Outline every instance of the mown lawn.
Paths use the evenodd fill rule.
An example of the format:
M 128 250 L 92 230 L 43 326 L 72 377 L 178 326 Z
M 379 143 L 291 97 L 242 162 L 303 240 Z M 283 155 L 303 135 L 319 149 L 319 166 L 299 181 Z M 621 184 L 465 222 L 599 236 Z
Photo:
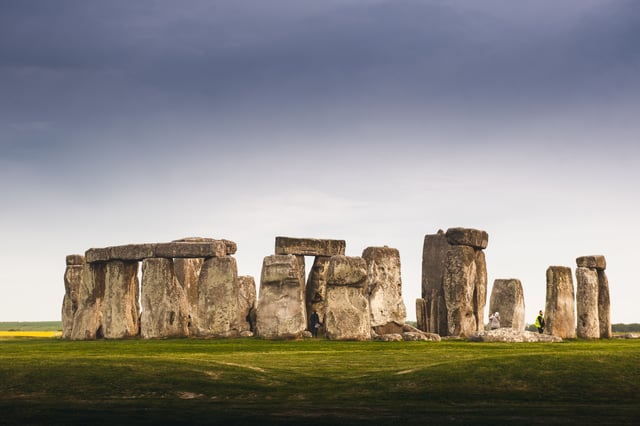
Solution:
M 0 424 L 324 424 L 347 425 L 516 424 L 640 424 L 640 340 L 574 341 L 557 344 L 518 344 L 450 342 L 336 342 L 323 340 L 287 341 L 265 341 L 257 339 L 219 340 L 139 340 L 71 342 L 58 339 L 0 340 Z

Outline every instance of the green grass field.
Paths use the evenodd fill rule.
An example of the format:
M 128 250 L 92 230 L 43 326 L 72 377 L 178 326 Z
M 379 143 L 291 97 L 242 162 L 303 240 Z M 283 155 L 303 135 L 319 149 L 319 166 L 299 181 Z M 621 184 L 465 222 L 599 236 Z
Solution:
M 508 424 L 637 424 L 640 420 L 640 340 L 574 341 L 557 344 L 520 344 L 449 342 L 338 342 L 322 340 L 288 341 L 265 341 L 257 339 L 219 340 L 178 339 L 174 340 L 66 341 L 58 339 L 0 339 L 0 424 L 328 424 L 345 425 Z

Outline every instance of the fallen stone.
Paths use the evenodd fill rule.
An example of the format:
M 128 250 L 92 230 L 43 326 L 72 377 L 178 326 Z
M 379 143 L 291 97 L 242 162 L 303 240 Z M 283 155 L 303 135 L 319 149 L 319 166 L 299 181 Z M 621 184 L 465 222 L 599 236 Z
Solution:
M 577 325 L 576 333 L 579 338 L 588 339 L 596 339 L 600 337 L 600 332 L 598 310 L 598 275 L 596 269 L 583 267 L 576 268 L 576 279 L 577 283 L 576 296 Z
M 291 255 L 272 255 L 264 258 L 262 269 L 259 297 L 257 309 L 256 332 L 257 337 L 269 339 L 294 339 L 302 337 L 307 325 L 307 318 L 305 310 L 304 291 L 305 269 L 304 258 Z
M 103 327 L 104 338 L 111 339 L 119 339 L 138 336 L 139 330 L 140 308 L 139 302 L 138 261 L 125 261 L 113 260 L 106 263 L 104 299 L 102 305 Z
M 454 335 L 467 336 L 477 330 L 476 314 L 474 310 L 474 294 L 476 278 L 476 254 L 472 247 L 461 245 L 451 247 L 447 252 L 443 284 L 447 313 L 448 335 Z
M 367 286 L 365 291 L 368 295 L 371 315 L 371 327 L 385 326 L 390 323 L 398 323 L 403 324 L 406 320 L 406 309 L 402 296 L 402 284 L 400 266 L 400 255 L 397 249 L 392 248 L 386 247 L 369 247 L 364 250 L 362 256 L 367 265 Z
M 254 337 L 254 333 L 251 331 L 245 330 L 240 332 L 239 337 L 247 338 L 250 337 Z
M 238 280 L 236 259 L 230 256 L 212 257 L 205 260 L 199 275 L 198 290 L 198 309 L 195 330 L 199 337 L 231 337 L 239 335 L 238 312 L 238 290 L 237 286 Z
M 433 334 L 429 333 L 409 332 L 402 333 L 403 340 L 408 341 L 440 341 L 440 336 Z
M 522 285 L 520 280 L 511 278 L 513 279 L 496 279 L 494 282 L 490 299 L 489 309 L 490 313 L 499 312 L 500 316 L 500 323 L 501 327 L 513 328 L 518 331 L 524 331 L 525 327 L 525 305 Z
M 388 334 L 374 335 L 373 340 L 377 341 L 388 342 L 392 342 L 403 341 L 403 335 L 401 334 L 394 333 L 392 334 Z
M 469 246 L 478 249 L 485 249 L 488 244 L 488 233 L 485 231 L 467 228 L 462 228 L 458 227 L 456 228 L 449 228 L 446 232 L 446 237 L 449 244 L 454 245 L 460 245 Z
M 468 340 L 472 342 L 503 342 L 512 343 L 535 342 L 557 343 L 563 341 L 561 337 L 545 334 L 541 334 L 534 332 L 515 330 L 511 328 L 501 328 L 489 331 L 477 331 L 468 336 Z
M 156 338 L 185 337 L 189 336 L 190 316 L 190 310 L 186 295 L 183 288 L 178 281 L 175 274 L 173 260 L 166 258 L 149 258 L 142 261 L 142 309 L 140 322 L 141 336 L 145 338 Z
M 545 329 L 545 333 L 565 339 L 575 337 L 576 322 L 575 315 L 574 291 L 571 268 L 562 266 L 549 266 L 546 272 L 546 282 Z
M 606 261 L 605 256 L 601 255 L 593 255 L 591 256 L 587 256 L 577 257 L 576 262 L 578 267 L 593 268 L 600 270 L 606 270 Z
M 275 243 L 275 255 L 290 255 L 288 254 L 307 256 L 324 256 L 328 257 L 336 255 L 344 255 L 346 244 L 344 240 L 311 239 L 305 238 L 294 238 L 278 236 Z
M 372 328 L 375 333 L 379 335 L 390 334 L 398 334 L 402 333 L 403 329 L 403 324 L 393 321 L 392 321 L 383 325 L 375 326 L 372 325 Z

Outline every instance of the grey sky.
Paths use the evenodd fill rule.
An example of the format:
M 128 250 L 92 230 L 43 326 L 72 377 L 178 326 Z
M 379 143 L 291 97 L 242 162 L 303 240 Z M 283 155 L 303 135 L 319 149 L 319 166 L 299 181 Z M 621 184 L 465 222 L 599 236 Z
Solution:
M 487 254 L 489 279 L 515 277 L 523 281 L 529 322 L 544 303 L 545 269 L 553 264 L 575 267 L 576 256 L 603 253 L 608 259 L 614 322 L 639 322 L 632 300 L 638 296 L 634 268 L 638 230 L 640 55 L 640 5 L 636 1 L 612 0 L 541 1 L 524 4 L 507 0 L 397 1 L 55 1 L 4 0 L 0 4 L 0 228 L 3 242 L 0 252 L 0 321 L 58 319 L 63 293 L 64 256 L 97 246 L 169 240 L 194 235 L 228 238 L 238 242 L 239 273 L 259 276 L 262 257 L 272 253 L 275 235 L 347 239 L 347 254 L 358 255 L 369 245 L 387 245 L 400 248 L 405 298 L 411 320 L 420 290 L 420 260 L 423 235 L 454 226 L 477 227 L 490 232 Z

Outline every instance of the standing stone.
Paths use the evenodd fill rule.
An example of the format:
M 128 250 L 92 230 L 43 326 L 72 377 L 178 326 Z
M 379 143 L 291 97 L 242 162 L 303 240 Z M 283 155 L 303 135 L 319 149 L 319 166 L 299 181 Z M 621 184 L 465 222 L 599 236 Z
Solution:
M 429 329 L 429 319 L 427 315 L 426 300 L 421 298 L 416 298 L 416 313 L 417 325 L 416 323 L 418 329 L 423 331 Z
M 589 339 L 596 339 L 600 337 L 600 331 L 598 313 L 598 275 L 595 268 L 578 267 L 576 271 L 577 290 L 576 295 L 577 325 L 576 330 L 578 338 Z
M 188 337 L 189 333 L 189 307 L 186 296 L 175 275 L 173 260 L 166 258 L 147 258 L 142 263 L 142 308 L 140 329 L 142 338 Z
M 367 265 L 365 260 L 360 257 L 333 256 L 330 261 L 329 270 L 327 278 L 327 287 L 325 321 L 327 339 L 334 340 L 371 340 L 371 329 L 369 299 L 364 293 L 367 282 Z
M 571 268 L 562 266 L 550 266 L 546 272 L 546 282 L 545 333 L 566 339 L 575 337 L 576 322 L 575 317 L 574 291 Z
M 487 274 L 486 256 L 483 250 L 475 249 L 475 255 L 476 275 L 474 291 L 474 304 L 473 309 L 476 322 L 476 330 L 480 331 L 484 329 L 484 314 L 487 296 L 488 281 Z M 523 328 L 524 326 L 524 316 L 523 318 Z M 485 234 L 487 232 L 481 231 Z
M 269 339 L 288 339 L 301 337 L 306 329 L 307 319 L 304 296 L 305 267 L 303 258 L 295 255 L 274 255 L 265 257 L 263 262 L 257 314 L 256 331 L 257 336 Z
M 461 336 L 469 336 L 472 332 L 477 331 L 476 313 L 474 311 L 474 296 L 476 277 L 476 254 L 472 247 L 460 245 L 461 246 L 453 246 L 447 251 L 445 268 L 443 280 L 443 287 L 447 311 L 448 335 Z
M 445 268 L 446 258 L 446 254 L 451 246 L 447 241 L 444 231 L 439 230 L 437 234 L 430 235 L 426 235 L 424 239 L 423 249 L 422 270 L 422 297 L 425 301 L 425 311 L 426 325 L 428 328 L 422 331 L 444 335 L 448 335 L 448 328 L 446 304 L 442 284 Z
M 139 298 L 138 261 L 122 261 L 114 260 L 106 263 L 105 276 L 105 292 L 103 305 L 104 337 L 108 339 L 117 339 L 137 336 L 139 331 Z
M 518 331 L 524 331 L 525 327 L 525 305 L 522 285 L 520 280 L 516 279 L 496 279 L 493 285 L 490 300 L 490 313 L 499 312 L 501 327 L 513 328 Z
M 185 294 L 189 309 L 188 312 L 190 326 L 190 334 L 195 334 L 195 326 L 198 310 L 198 283 L 201 269 L 204 262 L 204 258 L 177 258 L 173 259 L 175 275 Z
M 389 334 L 382 332 L 388 324 L 392 324 L 396 327 L 401 327 L 406 321 L 406 309 L 402 297 L 402 286 L 399 250 L 386 247 L 368 247 L 363 251 L 362 258 L 366 261 L 367 269 L 367 285 L 364 294 L 368 296 L 371 315 L 371 327 L 379 334 Z
M 198 312 L 196 322 L 196 333 L 203 337 L 230 337 L 238 334 L 238 313 L 237 264 L 235 258 L 230 256 L 209 258 L 204 261 L 200 274 L 198 285 Z
M 103 332 L 102 304 L 104 299 L 105 289 L 106 264 L 101 262 L 94 263 L 86 263 L 83 268 L 83 276 L 78 295 L 78 309 L 74 317 L 73 325 L 71 336 L 71 340 L 91 340 L 104 337 Z
M 598 314 L 600 334 L 600 338 L 610 339 L 612 336 L 612 332 L 610 316 L 610 297 L 608 279 L 604 270 L 597 270 L 598 276 Z
M 323 327 L 325 315 L 326 284 L 330 258 L 326 256 L 316 256 L 308 278 L 305 290 L 305 299 L 308 329 L 311 331 L 310 317 L 315 310 L 320 318 L 321 326 L 320 333 L 324 332 Z
M 238 332 L 254 331 L 255 321 L 256 289 L 255 281 L 252 276 L 238 276 Z
M 79 294 L 82 283 L 84 271 L 84 256 L 80 255 L 71 255 L 66 257 L 66 269 L 64 275 L 65 294 L 63 298 L 62 313 L 62 338 L 67 339 L 71 338 L 72 331 L 73 327 L 74 317 L 78 309 L 79 301 Z

